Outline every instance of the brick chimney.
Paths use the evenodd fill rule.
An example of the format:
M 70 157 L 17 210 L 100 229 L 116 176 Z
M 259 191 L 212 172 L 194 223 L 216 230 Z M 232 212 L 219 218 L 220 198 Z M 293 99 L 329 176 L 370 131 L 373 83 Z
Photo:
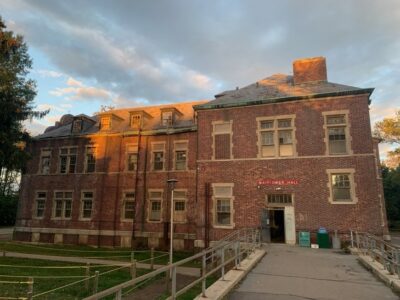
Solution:
M 315 57 L 311 58 L 299 59 L 293 62 L 293 74 L 294 84 L 300 84 L 309 82 L 322 81 L 327 81 L 327 75 L 326 62 L 325 57 Z

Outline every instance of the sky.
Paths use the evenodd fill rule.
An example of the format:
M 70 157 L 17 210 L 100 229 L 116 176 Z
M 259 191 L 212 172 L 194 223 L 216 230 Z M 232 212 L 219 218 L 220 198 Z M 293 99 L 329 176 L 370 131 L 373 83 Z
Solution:
M 381 119 L 394 116 L 395 110 L 400 108 L 400 0 L 348 0 L 344 1 L 296 0 L 264 1 L 248 0 L 209 0 L 107 1 L 1 0 L 0 13 L 9 29 L 24 36 L 34 63 L 29 77 L 36 80 L 38 93 L 35 102 L 39 110 L 50 109 L 50 113 L 42 120 L 34 120 L 26 126 L 35 135 L 54 124 L 64 113 L 93 115 L 103 105 L 109 105 L 119 108 L 205 99 L 213 99 L 213 95 L 222 91 L 244 86 L 276 73 L 292 74 L 292 61 L 299 58 L 321 56 L 327 57 L 328 81 L 365 88 L 375 87 L 370 108 L 372 124 Z M 384 143 L 380 148 L 383 153 L 391 147 Z

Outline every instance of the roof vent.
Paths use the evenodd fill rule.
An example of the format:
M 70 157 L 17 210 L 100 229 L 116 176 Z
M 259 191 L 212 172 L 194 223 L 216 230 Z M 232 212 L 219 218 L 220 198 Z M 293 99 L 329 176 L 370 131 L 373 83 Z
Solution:
M 312 58 L 298 59 L 293 62 L 293 74 L 294 84 L 299 84 L 318 81 L 327 81 L 327 74 L 326 61 L 324 57 L 314 57 Z

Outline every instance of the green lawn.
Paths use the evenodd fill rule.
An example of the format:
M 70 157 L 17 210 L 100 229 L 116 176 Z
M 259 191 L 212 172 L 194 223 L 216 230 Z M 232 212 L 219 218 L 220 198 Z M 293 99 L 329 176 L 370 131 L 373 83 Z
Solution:
M 146 250 L 132 250 L 128 248 L 120 248 L 116 249 L 104 248 L 94 248 L 89 246 L 65 245 L 38 245 L 14 242 L 0 242 L 0 251 L 4 251 L 25 253 L 60 256 L 67 256 L 91 258 L 97 258 L 114 260 L 125 261 L 130 261 L 132 252 L 134 252 L 134 258 L 138 261 L 148 260 L 144 263 L 150 263 L 149 259 L 150 257 L 150 251 Z M 168 252 L 154 251 L 154 264 L 166 264 L 169 260 Z M 194 254 L 190 252 L 174 252 L 174 262 L 181 260 Z M 191 264 L 189 265 L 198 266 L 195 264 Z
M 34 278 L 34 286 L 33 284 L 34 295 L 83 279 L 79 277 L 69 278 L 61 278 L 59 277 L 78 276 L 85 276 L 85 268 L 42 268 L 47 266 L 59 267 L 83 266 L 82 264 L 72 263 L 67 263 L 42 260 L 0 257 L 0 297 L 25 297 L 27 292 L 27 284 L 10 284 L 5 281 L 18 281 L 26 282 L 29 276 Z M 112 266 L 101 266 L 97 265 L 90 268 L 90 275 L 94 275 L 96 270 L 100 272 L 98 290 L 103 290 L 131 279 L 129 268 L 124 268 L 103 275 L 101 274 L 119 267 Z M 38 299 L 80 299 L 89 295 L 93 288 L 94 282 L 94 277 L 89 281 L 89 291 L 86 290 L 84 282 L 79 283 L 74 285 L 37 298 Z M 149 270 L 137 269 L 137 277 L 145 274 Z M 18 266 L 28 266 L 19 269 Z

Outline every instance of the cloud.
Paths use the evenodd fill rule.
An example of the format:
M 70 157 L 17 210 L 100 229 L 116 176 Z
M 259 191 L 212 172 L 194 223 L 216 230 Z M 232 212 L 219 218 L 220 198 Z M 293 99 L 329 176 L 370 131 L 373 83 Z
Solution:
M 45 77 L 54 78 L 58 78 L 63 76 L 63 73 L 51 70 L 47 70 L 41 69 L 37 71 L 36 71 L 40 76 Z
M 67 81 L 67 85 L 70 86 L 76 86 L 80 87 L 83 86 L 83 83 L 71 77 L 69 77 Z
M 52 96 L 60 97 L 65 96 L 65 100 L 71 100 L 90 101 L 94 100 L 103 101 L 107 101 L 111 99 L 111 93 L 104 89 L 90 86 L 88 87 L 82 86 L 84 87 L 75 87 L 57 88 L 49 92 Z
M 39 104 L 36 109 L 40 111 L 49 110 L 50 110 L 50 112 L 56 111 L 59 112 L 64 112 L 67 110 L 61 105 L 57 105 L 49 104 L 41 103 L 43 104 Z

